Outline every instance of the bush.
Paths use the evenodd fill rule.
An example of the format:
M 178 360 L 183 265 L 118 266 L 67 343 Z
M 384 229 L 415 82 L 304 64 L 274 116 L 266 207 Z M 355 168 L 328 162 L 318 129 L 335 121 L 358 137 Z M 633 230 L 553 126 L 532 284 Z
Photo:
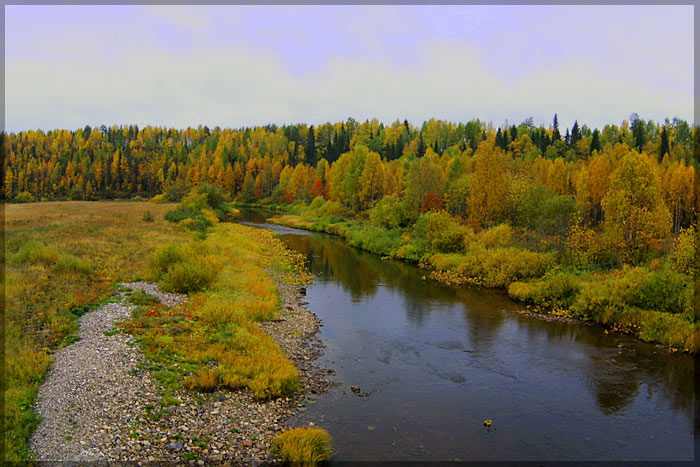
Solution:
M 639 285 L 648 279 L 649 273 L 647 269 L 639 267 L 626 267 L 613 274 L 606 276 L 601 275 L 590 281 L 581 290 L 571 307 L 573 312 L 583 318 L 591 318 L 597 322 L 605 324 L 611 322 L 612 317 L 628 306 Z
M 310 204 L 306 210 L 302 213 L 302 217 L 308 218 L 320 216 L 319 210 L 325 205 L 325 199 L 321 196 L 316 196 Z
M 331 445 L 331 436 L 326 430 L 319 428 L 300 427 L 290 429 L 284 432 L 276 438 L 274 445 L 280 458 L 285 462 L 289 462 L 293 465 L 312 465 L 320 462 L 329 460 L 332 454 Z
M 215 279 L 217 270 L 215 261 L 209 257 L 198 258 L 191 262 L 187 261 L 174 263 L 168 268 L 168 272 L 163 276 L 160 284 L 164 290 L 181 293 L 188 293 L 200 291 L 211 285 Z
M 62 255 L 56 262 L 54 266 L 54 272 L 66 272 L 87 275 L 91 274 L 93 270 L 92 265 L 88 261 L 82 260 L 72 255 Z
M 167 186 L 164 191 L 163 196 L 163 201 L 168 202 L 180 202 L 185 196 L 189 191 L 191 187 L 188 183 L 182 180 L 180 180 Z
M 428 212 L 420 215 L 413 229 L 414 236 L 419 237 L 423 237 L 427 242 L 431 251 L 445 253 L 458 251 L 462 249 L 466 232 L 468 228 L 459 224 L 456 218 L 453 217 L 443 210 L 438 212 Z
M 319 208 L 319 216 L 330 216 L 341 217 L 345 215 L 345 210 L 340 202 L 328 200 L 324 204 L 323 206 Z
M 142 220 L 145 222 L 154 222 L 154 218 L 151 212 L 146 210 L 142 216 Z
M 410 224 L 410 219 L 407 213 L 407 209 L 404 202 L 395 196 L 384 196 L 369 212 L 369 218 L 371 223 L 375 225 L 387 228 L 394 228 L 405 227 Z
M 501 224 L 483 231 L 477 236 L 476 240 L 478 244 L 485 248 L 503 248 L 507 247 L 511 244 L 512 236 L 512 228 L 506 224 Z
M 27 203 L 34 202 L 35 200 L 34 196 L 30 193 L 26 191 L 22 191 L 24 192 L 20 192 L 15 198 L 14 201 L 18 203 Z
M 394 256 L 402 242 L 399 232 L 396 230 L 389 230 L 378 226 L 370 225 L 366 225 L 362 227 L 356 227 L 350 230 L 348 236 L 348 241 L 350 245 L 378 254 Z
M 673 270 L 693 277 L 696 271 L 697 258 L 696 253 L 696 232 L 695 225 L 691 227 L 683 230 L 678 237 L 673 250 L 669 258 L 671 262 Z
M 688 301 L 688 291 L 691 287 L 680 273 L 664 269 L 648 275 L 637 285 L 630 297 L 629 303 L 634 306 L 651 310 L 669 313 L 692 313 L 692 302 Z
M 177 263 L 183 262 L 185 259 L 185 253 L 180 247 L 171 243 L 162 247 L 150 256 L 149 261 L 149 265 L 152 271 L 157 278 L 167 273 L 171 266 Z
M 165 219 L 178 224 L 188 229 L 200 233 L 204 238 L 207 228 L 221 220 L 225 219 L 232 208 L 228 201 L 228 195 L 222 190 L 215 186 L 205 184 L 201 184 L 192 189 L 182 200 L 176 209 L 170 211 L 165 214 Z
M 546 276 L 540 280 L 528 282 L 514 282 L 509 285 L 508 290 L 509 295 L 515 299 L 535 304 L 536 305 L 550 308 L 565 309 L 569 308 L 575 299 L 581 287 L 581 279 L 573 274 L 560 272 Z
M 429 263 L 439 271 L 446 272 L 448 276 L 439 276 L 449 282 L 456 283 L 471 282 L 493 288 L 498 287 L 507 287 L 513 282 L 530 278 L 541 277 L 551 269 L 555 263 L 554 253 L 539 253 L 510 247 L 492 249 L 474 248 L 461 255 L 447 255 L 437 254 L 429 258 Z
M 55 264 L 59 257 L 59 254 L 52 248 L 40 242 L 32 240 L 26 243 L 12 259 L 12 262 L 18 264 L 42 264 L 48 266 Z

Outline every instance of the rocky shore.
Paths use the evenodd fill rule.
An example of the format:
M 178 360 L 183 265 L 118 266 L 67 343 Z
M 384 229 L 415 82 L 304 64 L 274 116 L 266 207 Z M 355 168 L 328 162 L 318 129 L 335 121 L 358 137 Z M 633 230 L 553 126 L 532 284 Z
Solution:
M 298 368 L 302 391 L 292 396 L 269 401 L 257 401 L 248 392 L 223 390 L 204 394 L 181 390 L 174 394 L 176 401 L 162 410 L 161 388 L 146 369 L 148 364 L 131 335 L 112 332 L 116 323 L 129 319 L 134 306 L 129 304 L 126 293 L 121 293 L 115 303 L 109 303 L 82 317 L 78 342 L 55 352 L 53 365 L 39 391 L 35 407 L 42 420 L 29 443 L 33 459 L 41 461 L 109 461 L 162 462 L 190 465 L 270 463 L 276 461 L 270 449 L 275 436 L 284 429 L 286 420 L 317 394 L 328 391 L 332 371 L 319 368 L 313 361 L 323 352 L 323 346 L 317 336 L 320 324 L 316 316 L 305 308 L 298 287 L 284 284 L 276 277 L 282 302 L 280 319 L 261 325 L 278 343 Z M 168 307 L 186 301 L 186 296 L 161 292 L 154 284 L 141 282 L 122 285 L 157 296 Z

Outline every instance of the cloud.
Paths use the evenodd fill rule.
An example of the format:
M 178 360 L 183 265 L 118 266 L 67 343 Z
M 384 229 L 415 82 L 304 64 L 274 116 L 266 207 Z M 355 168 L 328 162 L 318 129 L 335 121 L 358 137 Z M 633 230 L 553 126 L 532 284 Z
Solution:
M 10 32 L 6 65 L 6 126 L 8 130 L 70 128 L 113 123 L 183 127 L 200 125 L 236 127 L 270 123 L 320 123 L 353 117 L 359 120 L 376 117 L 388 123 L 404 117 L 417 124 L 432 117 L 464 122 L 475 117 L 498 125 L 506 119 L 515 124 L 532 115 L 536 123 L 548 124 L 557 111 L 562 127 L 573 125 L 574 118 L 593 127 L 622 121 L 633 112 L 656 121 L 675 116 L 693 121 L 692 45 L 665 56 L 663 67 L 645 53 L 618 59 L 622 66 L 615 66 L 617 53 L 589 53 L 577 52 L 540 61 L 542 53 L 529 55 L 521 51 L 550 36 L 529 38 L 521 31 L 502 32 L 508 40 L 516 37 L 525 42 L 503 52 L 471 38 L 474 29 L 495 36 L 499 31 L 484 32 L 488 24 L 507 24 L 509 19 L 492 12 L 474 19 L 466 34 L 413 34 L 419 23 L 410 10 L 385 7 L 363 25 L 354 9 L 332 10 L 330 15 L 313 8 L 287 9 L 272 18 L 283 23 L 285 34 L 270 43 L 248 40 L 250 29 L 221 26 L 245 19 L 244 11 L 229 6 L 228 13 L 212 19 L 213 9 L 197 10 L 200 18 L 183 18 L 183 9 L 149 9 L 150 14 L 159 14 L 161 29 L 146 15 L 132 17 L 128 33 L 119 37 L 120 26 L 92 21 L 90 27 L 75 27 L 77 34 L 59 33 L 25 35 L 16 27 Z M 285 55 L 290 48 L 315 57 L 300 69 L 289 65 L 302 55 Z M 312 33 L 320 19 L 327 20 L 324 31 L 339 30 L 336 36 L 326 38 Z M 390 18 L 400 18 L 402 24 L 386 33 L 380 26 Z M 296 21 L 305 22 L 304 33 L 297 38 L 289 26 Z M 52 36 L 54 43 L 49 54 L 41 54 L 42 47 Z M 357 36 L 357 53 L 345 53 Z M 119 10 L 125 19 L 132 16 L 133 10 Z M 590 39 L 607 45 L 614 38 Z M 518 54 L 518 60 L 503 60 L 510 54 Z M 334 44 L 312 48 L 314 42 Z M 34 53 L 16 53 L 22 47 Z M 683 34 L 667 33 L 678 40 Z M 344 11 L 350 17 L 340 22 Z M 84 40 L 84 49 L 75 45 Z
M 140 7 L 145 13 L 164 18 L 176 26 L 184 28 L 202 31 L 212 26 L 207 14 L 207 7 L 184 6 L 162 5 L 152 5 Z

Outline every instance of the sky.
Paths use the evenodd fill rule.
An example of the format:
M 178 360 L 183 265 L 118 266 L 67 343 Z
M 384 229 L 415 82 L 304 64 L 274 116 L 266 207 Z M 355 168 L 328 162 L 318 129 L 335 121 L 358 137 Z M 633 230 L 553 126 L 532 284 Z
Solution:
M 660 6 L 429 6 L 38 6 L 5 6 L 5 127 L 8 133 L 31 129 L 80 128 L 89 125 L 135 124 L 184 128 L 202 125 L 236 128 L 266 124 L 321 123 L 376 118 L 385 123 L 406 119 L 417 125 L 431 118 L 463 123 L 475 118 L 495 124 L 518 124 L 530 116 L 535 124 L 549 126 L 556 112 L 562 129 L 576 121 L 592 128 L 621 122 L 635 112 L 646 121 L 677 117 L 693 123 L 694 83 L 694 29 L 692 5 Z

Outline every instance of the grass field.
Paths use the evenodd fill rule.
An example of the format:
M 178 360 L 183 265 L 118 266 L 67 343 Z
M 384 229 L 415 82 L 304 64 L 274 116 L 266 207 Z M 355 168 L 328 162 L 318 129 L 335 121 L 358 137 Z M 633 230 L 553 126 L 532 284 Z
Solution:
M 202 255 L 207 258 L 214 273 L 202 291 L 191 295 L 189 303 L 168 312 L 153 313 L 144 305 L 130 325 L 148 355 L 154 358 L 170 355 L 169 359 L 159 361 L 166 376 L 168 364 L 186 356 L 193 375 L 171 374 L 172 384 L 185 384 L 198 389 L 207 389 L 213 386 L 246 387 L 262 397 L 275 395 L 296 389 L 296 371 L 270 337 L 257 329 L 257 322 L 274 317 L 279 307 L 277 289 L 265 270 L 275 268 L 292 272 L 300 267 L 273 235 L 239 225 L 223 224 L 213 227 L 205 240 L 195 240 L 192 233 L 164 220 L 163 216 L 174 205 L 143 202 L 51 202 L 5 205 L 6 261 L 5 278 L 5 461 L 23 461 L 28 459 L 28 439 L 38 421 L 32 407 L 36 392 L 50 364 L 52 350 L 74 342 L 80 315 L 95 308 L 113 294 L 117 283 L 145 279 L 171 279 L 163 285 L 177 288 L 178 278 L 187 277 L 186 261 L 168 278 L 160 277 L 153 264 L 153 253 L 168 243 L 189 255 Z M 205 369 L 205 361 L 220 360 L 216 374 Z M 144 326 L 159 325 L 157 332 Z

